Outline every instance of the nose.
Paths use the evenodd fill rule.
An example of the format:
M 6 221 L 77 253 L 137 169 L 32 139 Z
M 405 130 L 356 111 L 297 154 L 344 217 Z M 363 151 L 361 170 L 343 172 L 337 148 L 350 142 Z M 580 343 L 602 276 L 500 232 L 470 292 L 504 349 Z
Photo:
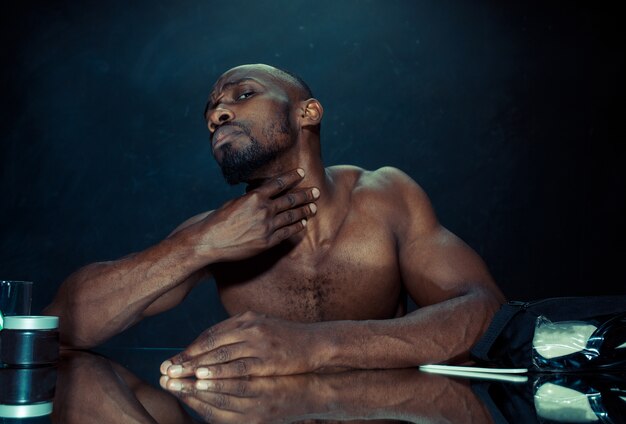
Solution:
M 211 133 L 215 132 L 217 128 L 221 125 L 234 119 L 234 115 L 232 111 L 221 107 L 218 107 L 212 111 L 209 116 L 208 122 L 208 126 Z

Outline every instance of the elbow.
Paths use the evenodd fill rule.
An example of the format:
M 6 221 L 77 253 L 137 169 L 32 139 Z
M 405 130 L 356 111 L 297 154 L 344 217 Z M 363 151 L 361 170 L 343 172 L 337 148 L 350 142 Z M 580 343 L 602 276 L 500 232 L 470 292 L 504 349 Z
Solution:
M 503 294 L 499 289 L 494 282 L 490 281 L 489 282 L 474 286 L 468 289 L 462 296 L 468 303 L 468 307 L 478 315 L 478 318 L 482 318 L 482 321 L 486 321 L 486 326 L 484 322 L 483 323 L 484 331 L 495 314 L 506 300 Z
M 463 365 L 470 363 L 470 353 L 471 349 L 486 332 L 494 316 L 499 309 L 502 302 L 499 297 L 489 293 L 477 292 L 471 292 L 464 295 L 459 299 L 462 303 L 455 321 L 456 322 L 450 323 L 451 327 L 457 329 L 455 339 L 457 343 L 449 343 L 445 346 L 454 347 L 444 355 L 445 363 Z
M 60 348 L 63 350 L 87 350 L 95 347 L 99 345 L 98 341 L 92 338 L 82 338 L 78 336 L 65 333 L 60 333 Z
M 499 290 L 495 291 L 487 290 L 479 290 L 466 294 L 467 303 L 467 311 L 472 311 L 473 332 L 474 336 L 470 338 L 472 342 L 467 346 L 472 346 L 487 330 L 493 318 L 505 300 Z
M 69 297 L 63 287 L 53 302 L 43 310 L 43 315 L 59 316 L 59 334 L 60 344 L 62 349 L 90 349 L 106 341 L 98 336 L 101 332 L 94 326 L 95 321 L 91 318 L 95 315 L 90 309 L 86 300 L 82 298 L 80 289 L 73 290 L 73 295 Z

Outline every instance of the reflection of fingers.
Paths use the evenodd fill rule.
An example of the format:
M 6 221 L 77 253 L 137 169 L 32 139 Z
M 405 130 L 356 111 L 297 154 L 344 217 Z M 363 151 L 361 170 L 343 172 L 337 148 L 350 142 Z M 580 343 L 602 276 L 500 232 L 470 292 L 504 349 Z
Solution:
M 210 366 L 197 368 L 195 374 L 198 379 L 213 379 L 234 378 L 246 376 L 262 375 L 262 366 L 261 368 L 262 361 L 258 358 L 240 358 L 224 364 Z
M 160 380 L 160 385 L 165 389 L 173 392 L 192 393 L 190 394 L 196 393 L 195 380 L 189 379 L 180 379 L 170 378 L 166 376 L 162 376 Z
M 197 380 L 195 386 L 199 393 L 204 391 L 227 394 L 239 397 L 253 397 L 257 396 L 257 390 L 254 389 L 255 384 L 249 379 L 220 379 L 218 380 Z
M 279 228 L 288 225 L 290 225 L 302 219 L 313 215 L 317 211 L 317 207 L 313 202 L 307 205 L 296 209 L 290 209 L 277 215 L 276 216 L 273 221 L 274 225 L 274 228 Z
M 219 394 L 219 398 L 215 398 L 216 404 L 209 403 L 202 400 L 195 396 L 186 395 L 182 395 L 178 396 L 180 400 L 186 404 L 198 414 L 205 422 L 216 423 L 238 423 L 245 422 L 244 418 L 241 413 L 236 412 L 227 408 L 218 406 L 221 404 L 225 405 L 230 403 L 228 396 Z

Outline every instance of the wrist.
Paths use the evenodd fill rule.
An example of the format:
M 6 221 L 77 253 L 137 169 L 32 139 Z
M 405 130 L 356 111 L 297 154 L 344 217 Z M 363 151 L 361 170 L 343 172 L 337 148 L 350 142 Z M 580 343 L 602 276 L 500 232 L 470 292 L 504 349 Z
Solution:
M 186 263 L 191 267 L 196 268 L 200 268 L 220 260 L 218 249 L 206 243 L 200 236 L 197 231 L 194 231 L 194 225 L 175 233 L 163 241 L 171 243 L 178 252 L 180 259 Z
M 349 322 L 347 321 L 331 321 L 312 324 L 308 324 L 314 326 L 314 330 L 311 335 L 311 365 L 313 370 L 318 371 L 332 371 L 341 368 L 352 368 L 345 359 L 345 340 L 344 333 Z

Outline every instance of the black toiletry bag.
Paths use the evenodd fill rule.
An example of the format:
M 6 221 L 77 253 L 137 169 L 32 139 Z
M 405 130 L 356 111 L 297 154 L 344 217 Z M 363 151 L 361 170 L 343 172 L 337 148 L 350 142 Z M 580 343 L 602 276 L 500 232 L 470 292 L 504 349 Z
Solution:
M 512 301 L 504 304 L 494 317 L 487 331 L 471 350 L 472 359 L 479 365 L 503 368 L 525 368 L 532 372 L 570 372 L 574 371 L 626 369 L 626 296 L 595 296 L 591 297 L 570 297 L 550 298 L 529 302 Z M 533 350 L 533 340 L 538 320 L 550 322 L 578 322 L 595 326 L 597 328 L 590 337 L 583 350 L 560 357 L 545 360 Z

